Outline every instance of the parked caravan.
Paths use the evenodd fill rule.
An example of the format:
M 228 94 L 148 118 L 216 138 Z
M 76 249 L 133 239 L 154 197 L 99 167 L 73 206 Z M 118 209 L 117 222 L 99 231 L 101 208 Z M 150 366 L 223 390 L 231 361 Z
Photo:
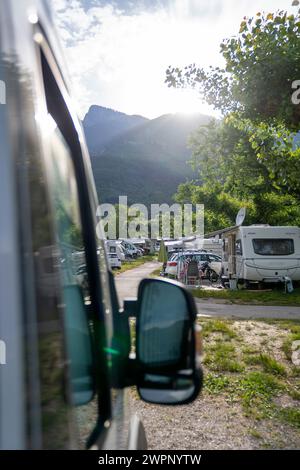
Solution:
M 224 276 L 230 279 L 234 279 L 238 282 L 262 282 L 266 283 L 275 282 L 283 282 L 287 277 L 294 281 L 300 281 L 300 228 L 291 226 L 252 225 L 248 226 L 233 227 L 222 234 L 223 244 L 223 270 Z
M 121 243 L 115 240 L 106 240 L 105 244 L 108 254 L 116 254 L 118 258 L 120 261 L 124 261 L 126 256 L 122 246 Z

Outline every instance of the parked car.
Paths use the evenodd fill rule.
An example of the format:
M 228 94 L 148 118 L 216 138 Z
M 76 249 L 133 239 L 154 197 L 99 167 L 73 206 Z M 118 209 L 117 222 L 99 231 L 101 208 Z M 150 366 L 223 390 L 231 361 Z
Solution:
M 130 242 L 126 240 L 122 240 L 121 243 L 122 246 L 125 251 L 127 259 L 128 258 L 136 258 L 142 256 L 142 252 L 131 243 Z
M 121 261 L 116 253 L 108 253 L 108 258 L 109 264 L 112 269 L 117 268 L 117 269 L 121 269 Z
M 0 193 L 1 233 L 0 254 L 0 333 L 7 350 L 7 364 L 0 366 L 0 449 L 144 449 L 148 446 L 142 421 L 131 410 L 129 404 L 129 388 L 135 386 L 141 399 L 150 403 L 175 405 L 194 401 L 202 386 L 202 371 L 199 360 L 201 342 L 197 339 L 195 323 L 197 312 L 193 297 L 180 284 L 167 280 L 151 278 L 142 280 L 139 286 L 137 298 L 124 302 L 124 310 L 120 308 L 112 272 L 108 264 L 103 238 L 98 236 L 99 221 L 97 217 L 98 199 L 83 131 L 70 96 L 70 88 L 49 8 L 45 1 L 23 0 L 0 1 L 0 79 L 6 86 L 5 104 L 0 104 L 1 178 Z M 132 349 L 129 322 L 129 316 L 135 316 L 136 358 L 129 355 Z M 73 269 L 74 253 L 78 253 L 78 270 Z M 82 286 L 83 272 L 86 272 L 86 286 Z
M 212 253 L 195 251 L 182 251 L 172 255 L 168 261 L 165 272 L 168 277 L 179 279 L 180 273 L 183 269 L 184 264 L 188 259 L 197 261 L 199 268 L 205 263 L 208 262 L 211 269 L 219 276 L 221 272 L 222 266 L 222 258 L 219 256 Z
M 172 278 L 177 278 L 177 273 L 178 257 L 178 253 L 175 253 L 171 255 L 166 264 L 165 271 L 164 271 L 166 276 Z
M 211 269 L 216 272 L 217 275 L 220 276 L 222 269 L 222 257 L 218 255 L 211 253 L 206 253 L 207 259 L 208 262 Z
M 202 278 L 207 273 L 208 273 L 212 270 L 219 276 L 221 272 L 222 266 L 222 261 L 221 257 L 212 253 L 206 252 L 186 252 L 179 256 L 177 260 L 177 278 L 180 279 L 184 266 L 187 260 L 195 260 L 198 264 L 200 270 L 204 264 L 208 263 L 210 270 L 204 270 L 202 274 Z M 211 276 L 209 274 L 209 279 Z

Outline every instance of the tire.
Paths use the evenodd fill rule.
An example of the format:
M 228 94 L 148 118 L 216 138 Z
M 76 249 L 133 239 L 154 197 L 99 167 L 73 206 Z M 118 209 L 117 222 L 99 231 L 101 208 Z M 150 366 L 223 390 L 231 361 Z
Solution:
M 215 283 L 218 282 L 219 278 L 218 274 L 213 270 L 209 270 L 208 276 L 211 283 Z

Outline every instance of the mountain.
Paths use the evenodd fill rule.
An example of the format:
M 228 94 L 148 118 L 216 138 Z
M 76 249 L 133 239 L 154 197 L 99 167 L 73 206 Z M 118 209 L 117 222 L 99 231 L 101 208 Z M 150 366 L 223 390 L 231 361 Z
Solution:
M 141 116 L 132 116 L 104 107 L 93 105 L 90 108 L 83 121 L 87 141 L 91 154 L 96 153 L 102 150 L 104 145 L 111 141 L 123 133 L 148 121 L 148 119 Z
M 100 202 L 118 203 L 119 195 L 128 195 L 128 204 L 137 203 L 143 203 L 149 206 L 152 203 L 172 203 L 172 198 L 181 182 L 196 176 L 187 162 L 191 156 L 191 151 L 187 147 L 188 136 L 201 125 L 208 123 L 211 118 L 202 114 L 190 116 L 167 114 L 151 120 L 138 116 L 131 116 L 104 108 L 92 106 L 85 117 L 83 123 L 90 152 L 96 185 L 99 195 Z

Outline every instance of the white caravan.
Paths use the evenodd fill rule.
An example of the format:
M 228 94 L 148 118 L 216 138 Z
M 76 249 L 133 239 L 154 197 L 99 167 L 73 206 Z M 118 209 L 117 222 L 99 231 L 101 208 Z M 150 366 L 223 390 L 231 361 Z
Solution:
M 250 225 L 252 226 L 238 226 L 227 230 L 222 234 L 223 242 L 223 269 L 224 275 L 230 279 L 234 279 L 238 282 L 279 282 L 284 281 L 284 277 L 288 277 L 294 281 L 300 281 L 300 228 L 291 226 Z
M 106 240 L 105 243 L 107 250 L 108 254 L 117 254 L 118 257 L 120 261 L 124 261 L 125 259 L 125 254 L 122 245 L 118 241 L 114 240 Z

